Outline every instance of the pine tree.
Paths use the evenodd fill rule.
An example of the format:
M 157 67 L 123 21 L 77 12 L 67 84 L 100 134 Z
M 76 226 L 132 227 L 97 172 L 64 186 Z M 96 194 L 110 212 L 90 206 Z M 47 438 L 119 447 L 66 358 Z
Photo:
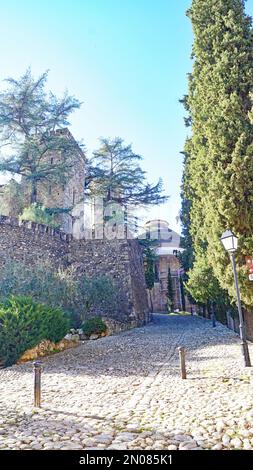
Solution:
M 3 150 L 0 156 L 0 172 L 9 172 L 15 177 L 21 177 L 29 190 L 31 204 L 38 202 L 37 188 L 40 182 L 65 183 L 75 171 L 75 155 L 80 154 L 75 140 L 67 133 L 60 130 L 69 124 L 68 118 L 71 113 L 80 107 L 80 103 L 74 98 L 66 93 L 60 100 L 51 93 L 46 93 L 45 89 L 48 73 L 46 72 L 37 79 L 33 78 L 29 68 L 20 79 L 16 80 L 12 78 L 7 79 L 7 88 L 0 93 L 0 146 Z M 46 157 L 50 154 L 58 157 L 53 159 Z
M 231 299 L 235 298 L 233 278 L 230 261 L 220 242 L 220 235 L 229 227 L 240 239 L 238 258 L 240 268 L 239 272 L 243 302 L 249 306 L 253 301 L 253 288 L 247 278 L 244 257 L 253 252 L 253 213 L 252 209 L 253 197 L 253 113 L 252 108 L 253 86 L 253 34 L 251 20 L 246 14 L 244 0 L 193 0 L 188 15 L 192 23 L 194 36 L 193 55 L 193 70 L 189 77 L 189 94 L 183 100 L 188 114 L 186 122 L 191 128 L 191 135 L 186 142 L 185 151 L 185 163 L 183 185 L 183 218 L 185 222 L 185 229 L 192 241 L 193 255 L 188 254 L 193 262 L 193 271 L 198 268 L 200 260 L 204 258 L 221 287 L 229 292 Z
M 141 156 L 133 152 L 131 145 L 126 145 L 121 138 L 107 139 L 100 139 L 101 146 L 98 150 L 93 152 L 93 157 L 90 162 L 90 166 L 86 180 L 86 182 L 90 195 L 100 195 L 104 198 L 105 202 L 114 202 L 126 207 L 137 206 L 146 206 L 154 204 L 160 204 L 166 202 L 167 196 L 163 195 L 163 186 L 161 178 L 155 185 L 149 184 L 146 180 L 146 176 L 145 171 L 141 169 L 140 162 L 143 160 Z

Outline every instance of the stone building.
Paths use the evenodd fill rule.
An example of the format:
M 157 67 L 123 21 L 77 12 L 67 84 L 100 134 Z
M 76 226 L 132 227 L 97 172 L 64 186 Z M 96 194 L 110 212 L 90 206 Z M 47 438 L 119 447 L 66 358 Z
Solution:
M 180 280 L 182 273 L 182 269 L 177 255 L 183 250 L 180 247 L 180 235 L 171 229 L 166 221 L 162 220 L 153 220 L 146 223 L 146 237 L 149 239 L 157 240 L 155 251 L 157 258 L 155 262 L 155 286 L 149 294 L 149 303 L 154 312 L 164 312 L 168 311 L 167 303 L 167 286 L 168 274 L 169 268 L 171 274 L 173 287 L 174 301 L 174 310 L 183 310 L 183 302 L 180 284 Z
M 68 129 L 65 128 L 54 131 L 58 134 L 62 134 L 73 142 L 73 156 L 71 152 L 71 168 L 69 176 L 65 184 L 61 184 L 54 181 L 44 180 L 38 181 L 36 188 L 37 201 L 42 204 L 45 208 L 53 209 L 57 209 L 58 214 L 54 215 L 54 219 L 56 223 L 64 233 L 73 235 L 74 239 L 101 239 L 105 236 L 113 238 L 124 238 L 126 229 L 125 218 L 125 213 L 121 206 L 114 202 L 104 205 L 104 201 L 101 196 L 93 197 L 89 196 L 87 187 L 85 189 L 86 169 L 86 156 Z M 8 182 L 6 185 L 0 185 L 0 214 L 12 217 L 16 217 L 20 215 L 25 207 L 29 207 L 31 203 L 31 196 L 32 188 L 27 178 L 22 178 L 19 182 L 21 186 L 18 189 L 23 199 L 20 210 L 14 207 L 13 201 L 8 201 L 10 192 L 15 193 Z M 60 152 L 54 151 L 47 151 L 43 157 L 43 161 L 47 166 L 61 163 L 62 156 Z M 133 238 L 132 234 L 128 232 L 128 238 Z M 111 220 L 105 223 L 105 216 Z
M 56 220 L 59 224 L 64 232 L 71 234 L 75 233 L 77 238 L 81 238 L 81 233 L 84 229 L 83 218 L 84 213 L 83 209 L 84 197 L 85 167 L 85 155 L 76 142 L 75 150 L 72 157 L 72 169 L 69 178 L 65 184 L 42 182 L 38 182 L 37 195 L 38 201 L 48 208 L 55 208 L 66 209 L 67 211 L 62 213 L 57 216 Z M 61 154 L 54 152 L 48 152 L 46 155 L 47 164 L 49 163 L 53 165 L 61 159 Z M 75 139 L 67 128 L 59 129 L 55 132 L 65 135 L 75 143 Z

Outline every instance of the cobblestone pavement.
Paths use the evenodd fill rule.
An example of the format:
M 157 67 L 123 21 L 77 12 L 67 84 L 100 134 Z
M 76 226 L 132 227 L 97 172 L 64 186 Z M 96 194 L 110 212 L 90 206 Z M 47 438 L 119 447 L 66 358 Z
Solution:
M 42 409 L 33 409 L 33 365 L 28 363 L 0 370 L 0 449 L 166 449 L 170 450 L 201 449 L 253 449 L 253 406 L 252 379 L 248 371 L 243 367 L 239 339 L 234 333 L 219 324 L 214 330 L 211 322 L 198 317 L 154 315 L 153 322 L 146 326 L 114 336 L 86 342 L 79 347 L 43 359 L 42 390 Z M 187 380 L 182 380 L 179 374 L 177 346 L 186 346 L 188 376 Z M 253 361 L 253 345 L 249 346 Z

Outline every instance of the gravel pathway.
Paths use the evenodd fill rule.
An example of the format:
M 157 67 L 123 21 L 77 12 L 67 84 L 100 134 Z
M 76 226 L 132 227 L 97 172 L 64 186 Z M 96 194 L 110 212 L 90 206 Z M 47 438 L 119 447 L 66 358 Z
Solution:
M 253 449 L 253 408 L 252 377 L 242 364 L 239 338 L 234 333 L 221 325 L 213 330 L 211 322 L 198 317 L 154 315 L 153 322 L 146 326 L 114 336 L 86 342 L 79 347 L 43 359 L 42 390 L 42 409 L 33 409 L 33 365 L 28 363 L 0 370 L 0 449 L 166 449 L 170 450 L 201 449 Z M 179 375 L 177 346 L 186 346 L 188 379 L 183 381 Z M 250 345 L 251 357 L 253 362 L 253 345 Z

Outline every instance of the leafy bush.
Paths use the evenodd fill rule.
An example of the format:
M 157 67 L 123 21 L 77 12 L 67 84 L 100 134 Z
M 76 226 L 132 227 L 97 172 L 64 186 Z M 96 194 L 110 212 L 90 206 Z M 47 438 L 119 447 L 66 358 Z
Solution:
M 6 185 L 2 188 L 3 194 L 0 201 L 0 211 L 1 215 L 5 215 L 9 216 L 18 217 L 20 213 L 24 210 L 25 202 L 24 194 L 21 188 L 21 184 L 12 178 Z
M 8 366 L 16 362 L 19 357 L 27 350 L 35 346 L 44 339 L 56 342 L 60 341 L 65 335 L 69 328 L 69 323 L 67 318 L 63 311 L 59 308 L 53 308 L 33 301 L 31 297 L 19 296 L 11 296 L 4 304 L 0 305 L 0 357 L 6 366 Z
M 24 208 L 23 212 L 20 216 L 21 221 L 22 220 L 28 220 L 33 222 L 40 223 L 50 226 L 54 228 L 58 228 L 59 226 L 60 225 L 55 222 L 54 214 L 50 213 L 42 204 L 38 203 L 33 203 L 28 207 Z
M 100 334 L 104 332 L 106 332 L 107 328 L 105 323 L 104 323 L 100 317 L 95 317 L 85 321 L 82 325 L 82 329 L 84 333 L 84 334 L 88 335 L 95 334 Z
M 71 318 L 73 327 L 80 327 L 84 320 L 94 312 L 104 315 L 112 314 L 117 311 L 120 292 L 109 277 L 103 275 L 96 277 L 88 278 L 83 275 L 78 275 L 72 267 L 56 269 L 49 260 L 34 260 L 34 257 L 29 263 L 19 262 L 10 260 L 6 261 L 2 268 L 0 279 L 0 297 L 1 301 L 8 299 L 10 295 L 26 296 L 30 296 L 36 301 L 40 303 L 44 303 L 53 307 L 61 307 Z
M 2 269 L 0 280 L 0 295 L 1 301 L 4 301 L 12 295 L 23 296 L 29 296 L 39 303 L 44 303 L 53 307 L 60 307 L 71 313 L 77 303 L 77 294 L 72 271 L 67 269 L 57 269 L 47 260 L 38 260 L 36 264 L 31 264 L 34 259 L 29 263 L 18 262 L 10 260 L 6 262 Z
M 106 276 L 102 275 L 103 276 L 94 277 L 90 278 L 84 277 L 79 280 L 79 285 L 78 287 L 80 299 L 80 303 L 83 307 L 83 312 L 80 312 L 80 316 L 82 321 L 83 321 L 88 313 L 93 312 L 98 312 L 102 314 L 107 315 L 116 311 L 118 307 L 118 296 L 119 292 L 116 289 L 111 279 Z

